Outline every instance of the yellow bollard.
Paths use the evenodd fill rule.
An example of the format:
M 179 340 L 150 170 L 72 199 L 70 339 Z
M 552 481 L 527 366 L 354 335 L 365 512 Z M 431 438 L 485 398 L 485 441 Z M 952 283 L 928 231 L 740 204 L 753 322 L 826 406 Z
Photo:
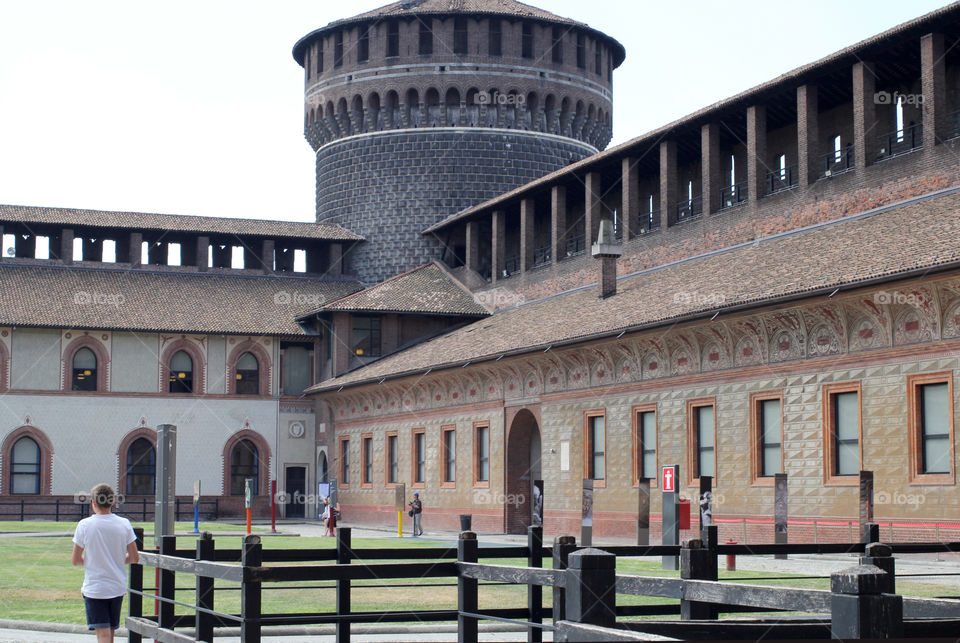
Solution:
M 402 539 L 403 535 L 403 509 L 398 510 L 398 525 L 397 536 Z

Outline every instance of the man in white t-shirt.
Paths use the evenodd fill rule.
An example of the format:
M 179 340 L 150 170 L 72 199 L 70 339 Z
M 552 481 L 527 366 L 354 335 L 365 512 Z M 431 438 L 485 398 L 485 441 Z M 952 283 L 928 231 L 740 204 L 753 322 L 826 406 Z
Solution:
M 85 601 L 88 629 L 96 631 L 98 643 L 114 641 L 114 631 L 118 628 L 123 597 L 127 590 L 127 575 L 126 564 L 139 562 L 136 537 L 128 519 L 112 514 L 111 509 L 115 500 L 115 493 L 108 484 L 98 484 L 91 490 L 91 507 L 94 514 L 78 523 L 73 540 L 74 544 L 72 559 L 73 565 L 83 565 L 85 570 L 82 592 Z

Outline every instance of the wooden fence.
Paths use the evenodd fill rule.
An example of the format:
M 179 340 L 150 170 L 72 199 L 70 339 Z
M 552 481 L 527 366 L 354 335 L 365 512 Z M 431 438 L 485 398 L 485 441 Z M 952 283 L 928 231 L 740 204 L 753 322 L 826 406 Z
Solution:
M 558 537 L 552 547 L 543 547 L 541 528 L 531 527 L 526 546 L 480 547 L 474 533 L 462 532 L 456 547 L 352 549 L 350 528 L 339 528 L 335 549 L 263 550 L 259 536 L 245 536 L 241 549 L 218 549 L 209 534 L 203 534 L 193 550 L 177 550 L 175 537 L 162 537 L 159 552 L 141 552 L 141 564 L 131 566 L 129 616 L 126 621 L 132 643 L 147 637 L 162 641 L 212 641 L 217 627 L 240 626 L 242 641 L 259 642 L 263 627 L 334 623 L 337 642 L 349 643 L 351 623 L 457 621 L 459 642 L 476 642 L 480 620 L 505 621 L 525 626 L 530 643 L 541 641 L 543 630 L 553 631 L 554 641 L 631 641 L 654 635 L 676 640 L 693 638 L 754 640 L 758 638 L 859 638 L 897 636 L 920 638 L 955 635 L 960 629 L 960 600 L 907 598 L 895 594 L 895 553 L 960 552 L 960 543 L 867 544 L 863 543 L 746 545 L 718 545 L 716 527 L 706 528 L 702 539 L 686 541 L 682 546 L 616 547 L 578 549 L 572 536 Z M 861 553 L 859 566 L 831 575 L 831 590 L 783 588 L 717 581 L 719 555 L 808 554 L 818 553 Z M 457 609 L 418 609 L 359 613 L 351 609 L 352 582 L 373 579 L 452 579 L 457 583 Z M 264 613 L 261 599 L 272 584 L 298 581 L 332 581 L 336 596 L 335 612 Z M 680 579 L 616 574 L 616 556 L 680 556 Z M 527 607 L 478 610 L 480 582 L 527 586 Z M 214 579 L 238 582 L 242 606 L 238 614 L 216 611 Z M 718 619 L 718 615 L 740 612 L 797 612 L 811 614 L 804 618 Z M 617 594 L 670 598 L 678 602 L 660 605 L 616 605 Z M 195 576 L 196 586 L 190 601 L 176 600 L 175 575 Z M 143 566 L 158 568 L 158 588 L 143 588 Z M 525 566 L 480 563 L 481 553 L 484 559 L 525 559 Z M 143 615 L 143 599 L 157 601 L 156 616 Z M 669 620 L 622 620 L 643 615 L 675 616 Z M 552 608 L 543 607 L 543 588 L 553 592 Z M 186 606 L 193 614 L 174 615 L 175 605 Z M 552 559 L 552 568 L 542 568 L 544 558 Z M 415 562 L 393 562 L 415 557 Z M 875 525 L 868 533 L 877 536 Z

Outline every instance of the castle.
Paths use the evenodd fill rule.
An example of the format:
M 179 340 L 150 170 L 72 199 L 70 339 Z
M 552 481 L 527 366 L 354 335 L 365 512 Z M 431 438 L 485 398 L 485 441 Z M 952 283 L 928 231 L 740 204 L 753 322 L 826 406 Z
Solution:
M 716 521 L 755 539 L 771 536 L 774 474 L 788 474 L 791 539 L 813 538 L 857 518 L 859 471 L 874 472 L 878 519 L 895 538 L 922 538 L 958 529 L 954 384 L 960 346 L 960 250 L 951 237 L 960 202 L 960 57 L 951 46 L 960 35 L 960 6 L 950 5 L 610 149 L 613 73 L 627 54 L 616 40 L 587 26 L 511 0 L 404 0 L 312 31 L 293 46 L 305 78 L 304 132 L 316 154 L 317 220 L 314 224 L 0 206 L 1 231 L 15 240 L 13 256 L 0 259 L 0 392 L 0 497 L 65 497 L 107 476 L 130 497 L 148 496 L 154 491 L 155 424 L 179 425 L 178 494 L 188 495 L 194 479 L 228 511 L 240 509 L 244 480 L 256 479 L 257 511 L 265 511 L 271 479 L 287 492 L 283 516 L 312 516 L 316 505 L 292 500 L 335 478 L 347 521 L 389 525 L 395 518 L 395 487 L 421 490 L 428 526 L 456 528 L 456 514 L 472 514 L 478 531 L 521 532 L 530 524 L 531 481 L 544 480 L 544 525 L 549 533 L 576 533 L 583 479 L 594 482 L 596 534 L 628 537 L 636 528 L 637 493 L 666 464 L 681 464 L 681 491 L 694 493 L 701 475 L 714 478 Z

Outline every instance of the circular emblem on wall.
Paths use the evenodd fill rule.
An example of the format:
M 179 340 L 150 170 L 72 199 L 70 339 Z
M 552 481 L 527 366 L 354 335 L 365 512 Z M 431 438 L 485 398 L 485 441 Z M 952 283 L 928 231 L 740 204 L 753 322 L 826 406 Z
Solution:
M 289 424 L 289 433 L 290 437 L 295 438 L 302 438 L 305 433 L 305 427 L 303 423 L 299 421 L 294 421 Z

